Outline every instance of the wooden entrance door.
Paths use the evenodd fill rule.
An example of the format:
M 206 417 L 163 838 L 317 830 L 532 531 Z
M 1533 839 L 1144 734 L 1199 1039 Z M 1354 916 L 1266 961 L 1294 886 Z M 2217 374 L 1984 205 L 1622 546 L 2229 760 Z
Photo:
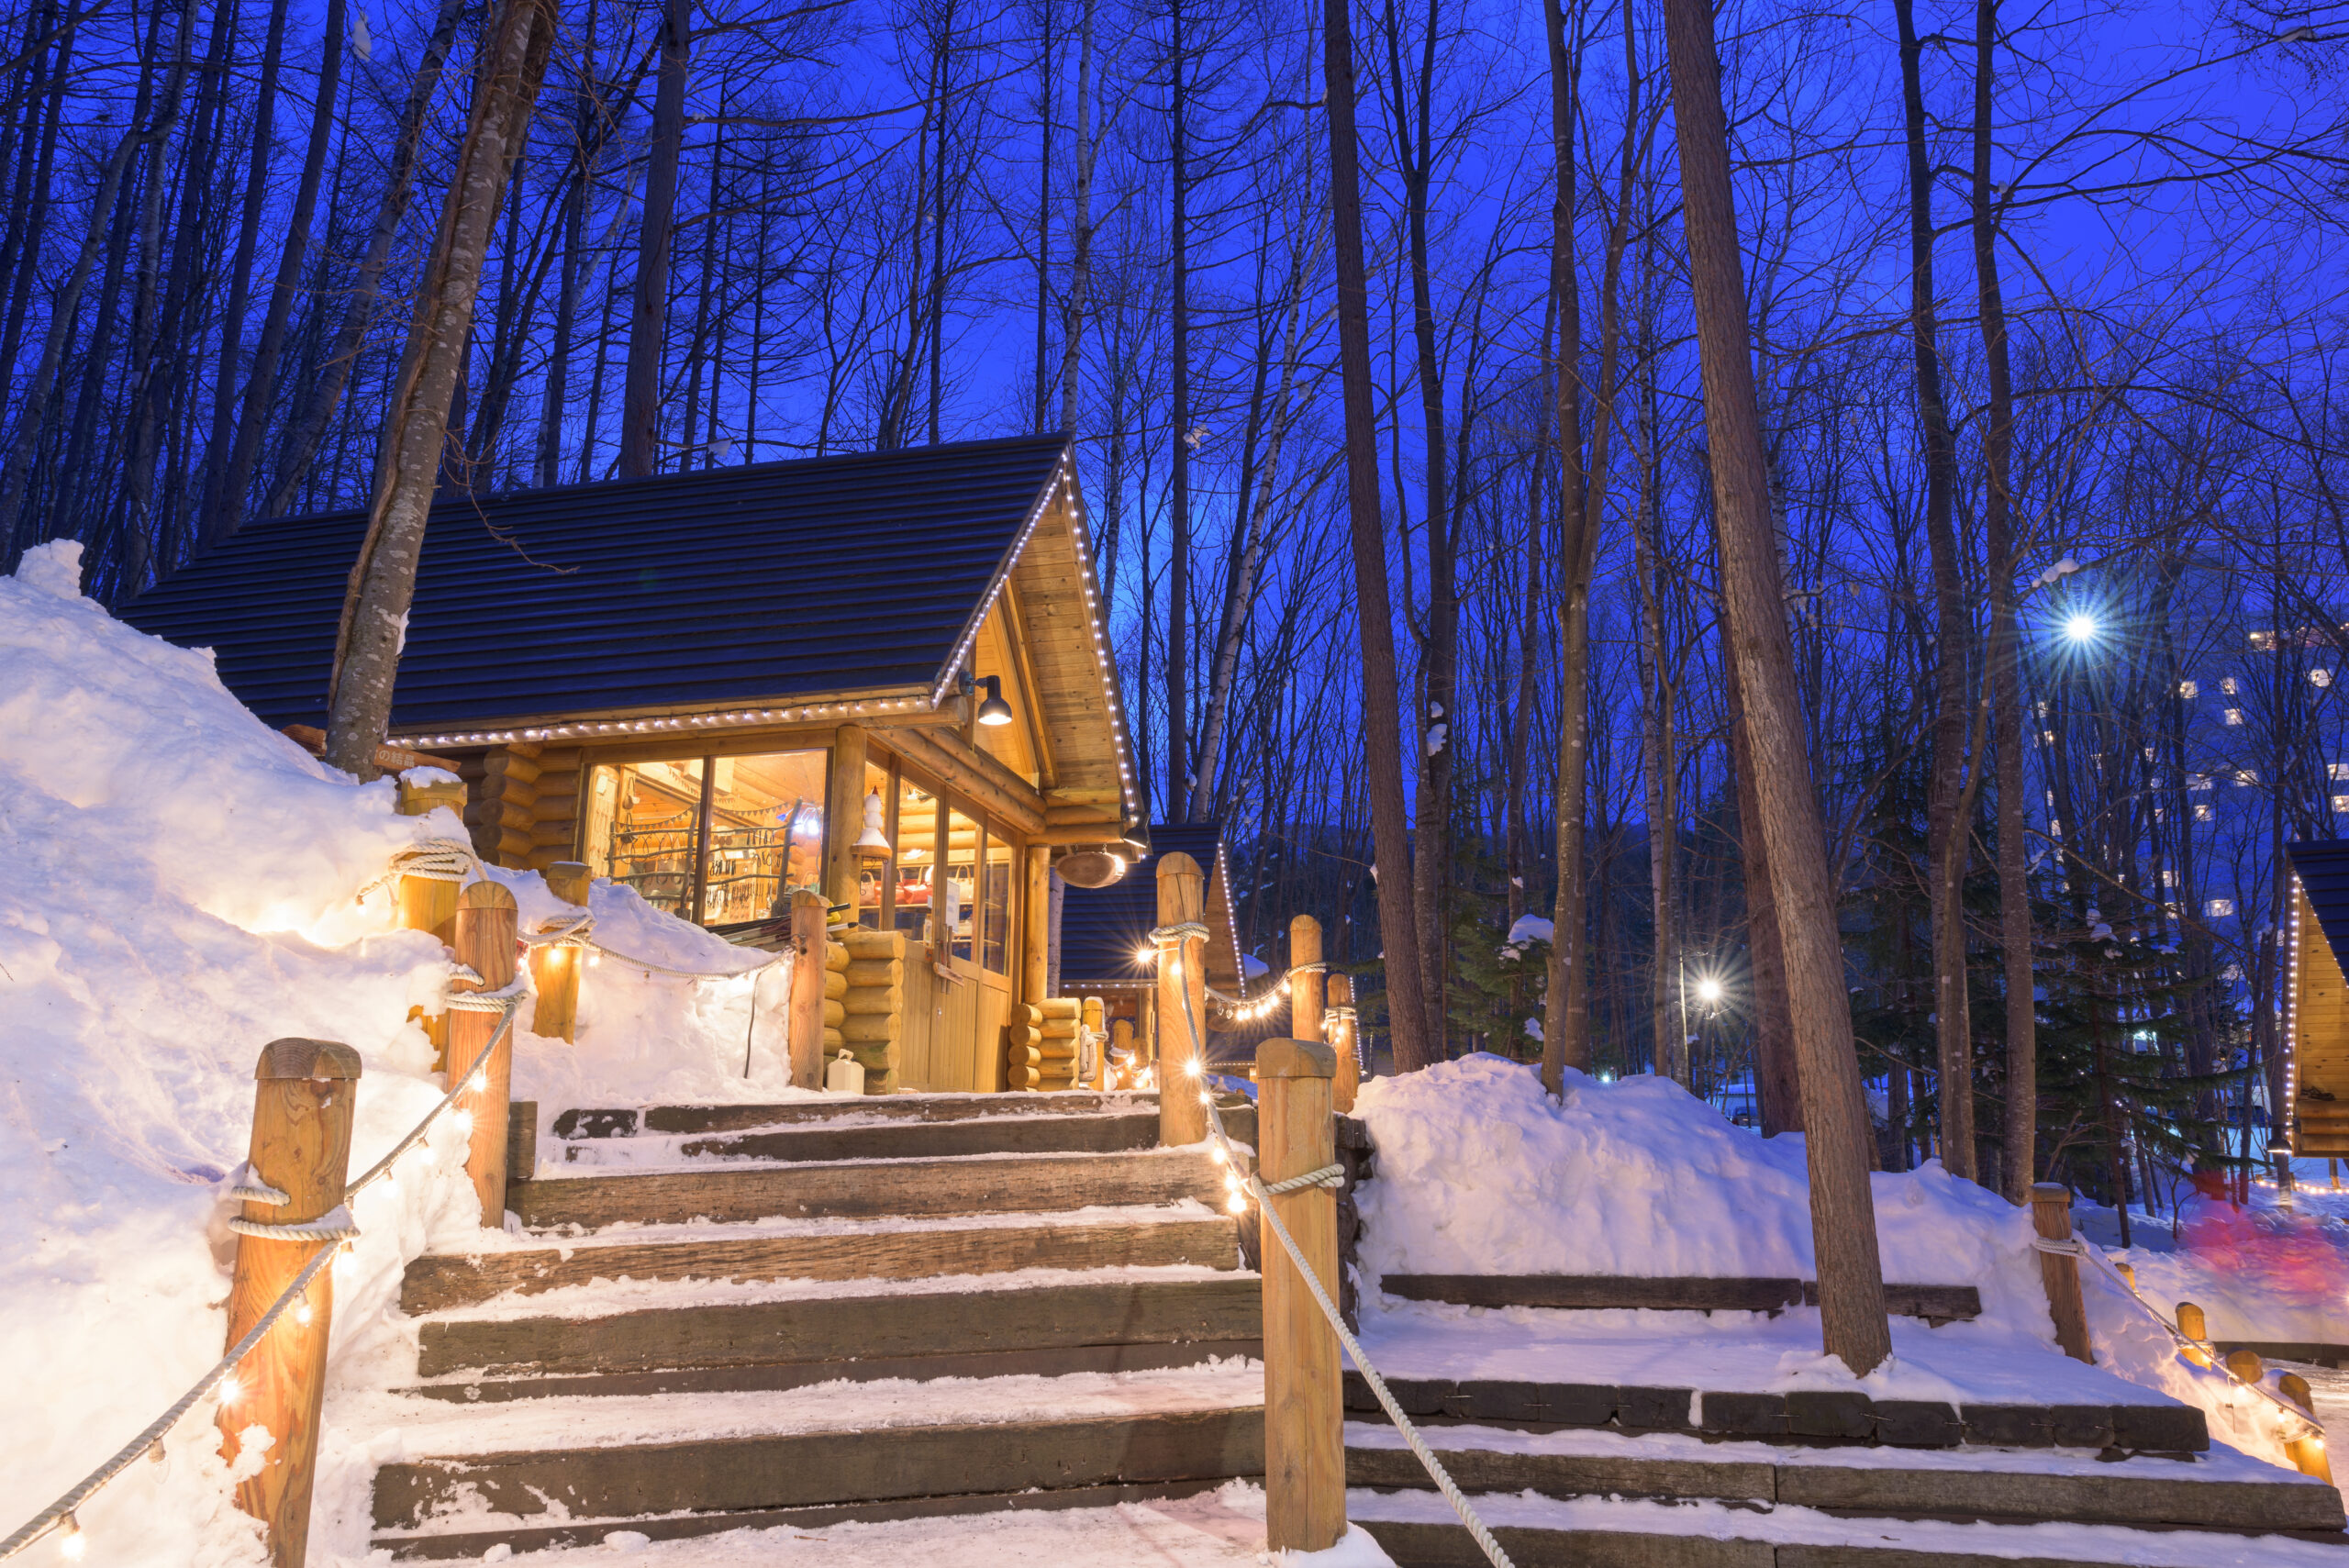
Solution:
M 940 1092 L 996 1092 L 1005 1087 L 1004 1033 L 1014 998 L 1019 940 L 1019 869 L 1024 844 L 954 798 L 900 771 L 891 917 L 908 936 L 898 1081 L 908 1089 Z

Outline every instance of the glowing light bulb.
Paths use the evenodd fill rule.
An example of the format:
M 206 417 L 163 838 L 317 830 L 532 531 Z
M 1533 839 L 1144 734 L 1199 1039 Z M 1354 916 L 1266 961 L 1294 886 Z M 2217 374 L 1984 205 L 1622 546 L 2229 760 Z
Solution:
M 2072 616 L 2065 624 L 2065 636 L 2073 642 L 2085 642 L 2094 639 L 2099 630 L 2098 623 L 2092 616 L 2084 613 Z
M 238 1378 L 232 1374 L 222 1380 L 217 1388 L 221 1402 L 224 1406 L 236 1404 L 240 1398 L 242 1392 L 241 1385 Z
M 1699 1000 L 1708 1003 L 1719 1002 L 1724 993 L 1721 984 L 1718 979 L 1708 977 L 1698 982 L 1697 992 Z
M 1198 1095 L 1199 1102 L 1202 1106 L 1212 1106 L 1212 1095 L 1203 1088 Z
M 1204 1067 L 1200 1060 L 1195 1057 L 1187 1059 L 1183 1068 L 1186 1075 L 1195 1078 L 1204 1077 Z
M 484 1070 L 478 1071 L 469 1079 L 467 1086 L 469 1091 L 475 1094 L 484 1093 L 489 1085 Z
M 61 1551 L 67 1559 L 76 1561 L 82 1559 L 86 1550 L 86 1541 L 75 1515 L 69 1511 L 60 1520 L 58 1529 L 61 1539 Z
M 1220 1165 L 1225 1164 L 1229 1162 L 1230 1156 L 1224 1147 L 1219 1144 L 1210 1148 L 1210 1156 L 1213 1162 Z
M 313 1309 L 308 1303 L 305 1302 L 296 1307 L 294 1316 L 298 1325 L 307 1326 L 313 1321 L 314 1314 Z
M 1227 1200 L 1226 1207 L 1228 1211 L 1235 1216 L 1244 1214 L 1247 1208 L 1247 1199 L 1242 1193 L 1235 1191 Z

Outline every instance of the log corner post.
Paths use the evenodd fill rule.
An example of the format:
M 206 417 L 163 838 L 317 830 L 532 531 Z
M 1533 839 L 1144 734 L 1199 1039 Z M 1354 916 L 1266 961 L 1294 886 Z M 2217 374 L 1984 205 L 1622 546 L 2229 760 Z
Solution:
M 496 1012 L 452 1009 L 448 1014 L 450 1073 L 473 1072 L 458 1105 L 470 1119 L 470 1144 L 465 1166 L 480 1204 L 483 1226 L 494 1229 L 503 1228 L 508 1178 L 509 1112 L 513 1042 L 510 1029 L 476 1071 L 471 1065 L 497 1033 L 502 1020 Z M 456 960 L 480 976 L 479 983 L 462 979 L 451 981 L 451 990 L 460 994 L 504 989 L 516 979 L 518 917 L 514 894 L 498 883 L 484 879 L 466 885 L 459 895 L 455 924 Z
M 1330 974 L 1326 981 L 1327 1007 L 1330 1010 L 1329 1037 L 1336 1060 L 1336 1072 L 1332 1085 L 1332 1108 L 1341 1115 L 1352 1113 L 1360 1082 L 1359 1024 L 1354 1004 L 1352 978 L 1342 974 Z
M 235 1396 L 223 1398 L 217 1417 L 224 1460 L 234 1462 L 242 1446 L 241 1433 L 258 1425 L 272 1436 L 262 1468 L 236 1486 L 237 1507 L 263 1523 L 274 1568 L 299 1568 L 305 1562 L 332 1303 L 332 1268 L 314 1274 L 298 1307 L 284 1316 L 235 1370 Z M 322 1218 L 344 1202 L 360 1056 L 346 1044 L 301 1039 L 280 1039 L 264 1048 L 255 1069 L 256 1095 L 246 1181 L 286 1195 L 283 1205 L 248 1199 L 241 1217 L 258 1223 L 294 1224 Z M 229 1302 L 227 1345 L 236 1346 L 327 1242 L 239 1236 Z
M 534 997 L 531 1029 L 536 1035 L 575 1042 L 578 1001 L 584 949 L 567 945 L 550 944 L 531 949 Z M 591 867 L 582 862 L 560 862 L 550 865 L 543 873 L 549 890 L 556 898 L 584 912 L 589 904 L 592 883 Z
M 824 895 L 805 888 L 793 893 L 790 922 L 793 960 L 787 1011 L 787 1057 L 791 1084 L 805 1088 L 822 1089 L 827 1064 L 823 1060 L 829 908 Z
M 1203 1050 L 1206 1038 L 1204 937 L 1192 936 L 1175 944 L 1159 943 L 1156 952 L 1155 1031 L 1157 1050 L 1161 1144 L 1171 1147 L 1199 1143 L 1206 1139 L 1205 1062 L 1192 1045 L 1195 1037 Z M 1163 928 L 1204 922 L 1204 878 L 1196 860 L 1179 851 L 1160 856 L 1155 869 L 1157 926 Z
M 1346 1530 L 1341 1374 L 1337 1334 L 1286 1250 L 1265 1226 L 1262 1242 L 1267 1545 L 1271 1551 L 1319 1551 L 1334 1546 Z M 1330 1095 L 1336 1056 L 1323 1042 L 1274 1038 L 1258 1047 L 1260 1174 L 1267 1185 L 1322 1169 L 1336 1162 Z M 1316 1184 L 1268 1200 L 1333 1303 L 1339 1291 L 1335 1189 Z
M 2043 1282 L 2060 1348 L 2076 1361 L 2094 1362 L 2079 1276 L 2078 1256 L 2043 1250 L 2038 1252 Z M 2073 1194 L 2061 1184 L 2034 1183 L 2031 1192 L 2032 1219 L 2037 1236 L 2051 1242 L 2074 1240 L 2070 1210 Z
M 1300 914 L 1291 919 L 1289 936 L 1291 1032 L 1294 1038 L 1308 1040 L 1325 1040 L 1325 975 L 1322 968 L 1323 951 L 1322 932 L 1319 921 L 1312 916 Z

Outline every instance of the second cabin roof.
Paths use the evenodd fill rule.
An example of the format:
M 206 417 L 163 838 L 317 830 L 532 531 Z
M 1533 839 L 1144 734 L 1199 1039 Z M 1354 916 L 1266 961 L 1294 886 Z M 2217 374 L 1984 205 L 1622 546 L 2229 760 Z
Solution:
M 1065 441 L 1052 435 L 950 444 L 890 452 L 773 462 L 437 503 L 425 541 L 392 713 L 395 731 L 528 721 L 585 713 L 707 707 L 879 690 L 933 689 L 943 683 L 1031 526 L 1047 509 L 1065 470 Z M 270 725 L 324 724 L 328 672 L 347 579 L 365 530 L 366 514 L 350 512 L 255 522 L 120 610 L 124 621 L 178 644 L 213 648 L 223 682 Z M 1083 527 L 1074 504 L 1063 510 L 1069 529 Z M 1055 564 L 1085 573 L 1082 557 Z

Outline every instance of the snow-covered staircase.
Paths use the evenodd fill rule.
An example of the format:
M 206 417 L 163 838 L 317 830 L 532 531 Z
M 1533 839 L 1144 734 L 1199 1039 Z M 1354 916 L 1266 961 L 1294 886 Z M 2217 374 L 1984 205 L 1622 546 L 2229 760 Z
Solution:
M 684 1106 L 569 1112 L 511 1201 L 526 1234 L 496 1251 L 416 1259 L 402 1297 L 417 1330 L 416 1383 L 395 1396 L 399 1442 L 375 1473 L 373 1544 L 403 1558 L 470 1558 L 501 1543 L 517 1550 L 596 1542 L 622 1530 L 657 1538 L 758 1527 L 1107 1502 L 1206 1489 L 1263 1470 L 1260 1282 L 1241 1266 L 1237 1224 L 1215 1207 L 1222 1184 L 1204 1151 L 1156 1149 L 1156 1108 L 1147 1095 L 941 1095 L 784 1106 Z
M 1952 1407 L 1941 1425 L 1903 1406 L 1891 1441 L 1883 1440 L 1864 1399 L 1829 1394 L 1789 1420 L 1777 1396 L 1712 1396 L 1712 1405 L 1737 1405 L 1732 1425 L 1753 1431 L 1761 1404 L 1776 1401 L 1775 1435 L 1727 1432 L 1699 1391 L 1478 1381 L 1441 1387 L 1419 1379 L 1397 1391 L 1431 1413 L 1421 1429 L 1520 1568 L 1572 1563 L 1647 1568 L 2002 1568 L 2061 1563 L 2349 1565 L 2341 1494 L 2332 1487 L 2220 1447 L 2163 1451 L 2121 1446 L 2133 1422 L 2159 1442 L 2206 1442 L 2199 1412 L 2178 1407 L 1997 1407 L 1982 1412 L 1979 1427 L 2036 1439 L 2035 1448 L 1987 1441 Z M 1350 1513 L 1406 1568 L 1482 1564 L 1484 1558 L 1352 1373 L 1345 1443 Z

